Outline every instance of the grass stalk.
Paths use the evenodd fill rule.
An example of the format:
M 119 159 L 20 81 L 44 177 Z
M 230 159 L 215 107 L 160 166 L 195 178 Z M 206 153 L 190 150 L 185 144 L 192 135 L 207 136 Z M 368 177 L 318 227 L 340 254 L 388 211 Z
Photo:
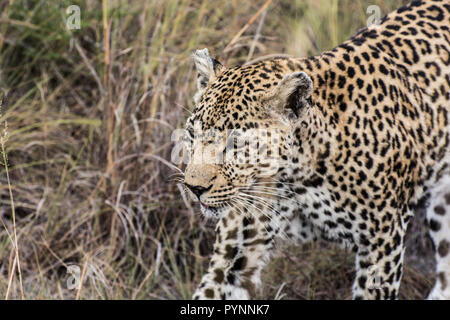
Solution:
M 11 211 L 13 226 L 13 234 L 14 238 L 12 242 L 14 248 L 15 256 L 13 267 L 10 273 L 15 274 L 15 268 L 16 264 L 19 277 L 19 282 L 21 299 L 24 300 L 24 293 L 23 289 L 22 276 L 20 264 L 20 259 L 18 247 L 18 241 L 16 223 L 16 217 L 15 212 L 14 199 L 11 184 L 9 173 L 8 166 L 7 154 L 5 149 L 5 145 L 8 138 L 8 131 L 7 122 L 5 118 L 4 123 L 4 127 L 0 135 L 0 144 L 3 164 L 5 168 L 6 175 L 10 201 Z M 2 109 L 7 107 L 4 105 L 7 100 L 6 94 L 4 94 L 0 102 L 0 119 L 2 116 Z M 9 290 L 10 288 L 11 282 L 10 280 L 8 287 L 5 299 L 8 299 Z M 12 274 L 11 277 L 12 280 Z

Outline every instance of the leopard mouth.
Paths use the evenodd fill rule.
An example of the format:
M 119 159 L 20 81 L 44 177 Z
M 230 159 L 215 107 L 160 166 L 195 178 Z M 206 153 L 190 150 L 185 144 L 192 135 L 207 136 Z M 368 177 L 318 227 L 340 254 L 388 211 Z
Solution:
M 200 209 L 202 213 L 206 218 L 219 219 L 227 210 L 226 211 L 226 206 L 212 206 L 205 204 L 202 202 L 200 202 Z
M 218 216 L 218 208 L 207 205 L 201 202 L 200 203 L 201 211 L 204 215 L 205 217 L 212 218 L 217 218 Z
M 200 202 L 201 206 L 205 208 L 206 209 L 216 210 L 216 207 L 215 207 L 208 205 L 207 205 L 202 202 Z

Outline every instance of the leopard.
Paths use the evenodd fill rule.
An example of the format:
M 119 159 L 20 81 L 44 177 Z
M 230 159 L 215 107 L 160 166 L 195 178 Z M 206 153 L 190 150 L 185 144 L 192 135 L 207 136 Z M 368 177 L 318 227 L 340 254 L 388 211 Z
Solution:
M 388 14 L 377 23 L 364 28 L 335 48 L 310 57 L 277 56 L 233 67 L 226 67 L 205 48 L 192 54 L 197 73 L 197 91 L 194 96 L 193 111 L 186 121 L 184 139 L 187 158 L 183 172 L 182 187 L 198 202 L 202 215 L 214 223 L 215 239 L 209 265 L 192 297 L 196 299 L 252 299 L 261 291 L 262 271 L 276 253 L 280 243 L 300 244 L 325 240 L 352 251 L 355 257 L 355 271 L 352 293 L 352 299 L 399 299 L 399 290 L 403 272 L 406 233 L 408 225 L 418 207 L 424 206 L 426 211 L 425 225 L 434 244 L 436 263 L 436 280 L 427 299 L 450 299 L 450 4 L 449 0 L 416 0 Z

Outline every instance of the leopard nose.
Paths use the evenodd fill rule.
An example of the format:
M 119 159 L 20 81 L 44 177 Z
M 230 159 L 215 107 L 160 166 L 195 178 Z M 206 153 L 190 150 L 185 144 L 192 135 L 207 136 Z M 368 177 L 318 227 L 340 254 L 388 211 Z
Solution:
M 207 191 L 211 189 L 212 185 L 206 188 L 201 186 L 194 186 L 187 184 L 186 185 L 200 200 L 200 196 Z

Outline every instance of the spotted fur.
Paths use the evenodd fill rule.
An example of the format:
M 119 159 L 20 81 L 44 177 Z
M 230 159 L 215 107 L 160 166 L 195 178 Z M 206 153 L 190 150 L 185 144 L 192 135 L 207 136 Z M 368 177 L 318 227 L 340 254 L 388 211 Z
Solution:
M 450 29 L 450 0 L 428 0 L 413 2 L 386 16 L 380 24 L 363 29 L 350 39 L 334 49 L 313 57 L 300 59 L 284 58 L 262 61 L 249 65 L 227 68 L 211 57 L 206 49 L 197 51 L 194 56 L 198 72 L 198 91 L 195 97 L 196 106 L 186 125 L 191 154 L 209 142 L 195 137 L 195 123 L 203 130 L 215 129 L 219 131 L 265 129 L 269 133 L 280 132 L 276 141 L 277 168 L 271 175 L 265 174 L 261 162 L 251 164 L 232 161 L 219 164 L 189 163 L 185 171 L 184 182 L 200 200 L 203 214 L 217 219 L 217 236 L 209 268 L 194 295 L 195 299 L 246 299 L 252 297 L 260 284 L 260 273 L 275 248 L 275 239 L 282 238 L 300 242 L 325 239 L 353 249 L 356 254 L 356 273 L 353 289 L 354 299 L 397 299 L 402 274 L 405 230 L 417 204 L 425 201 L 428 205 L 427 222 L 436 247 L 437 271 L 436 284 L 429 297 L 433 299 L 450 298 Z

